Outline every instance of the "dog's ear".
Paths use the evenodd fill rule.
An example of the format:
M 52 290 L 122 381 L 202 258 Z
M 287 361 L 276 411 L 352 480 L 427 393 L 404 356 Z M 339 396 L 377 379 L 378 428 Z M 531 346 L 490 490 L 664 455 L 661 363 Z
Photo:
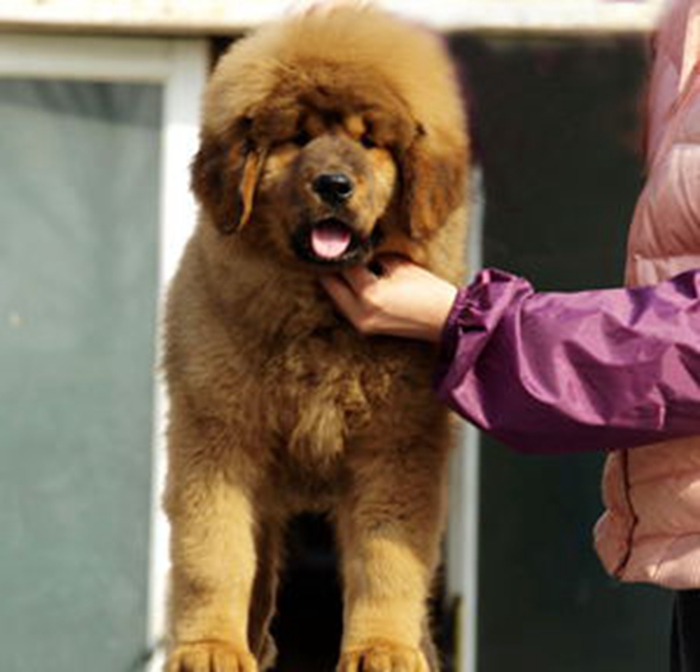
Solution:
M 415 239 L 421 239 L 430 236 L 440 228 L 450 214 L 465 202 L 467 185 L 468 159 L 466 145 L 461 138 L 455 138 L 456 142 L 452 142 L 447 138 L 434 138 L 419 124 L 413 140 L 400 159 L 401 183 L 402 219 L 410 236 Z
M 244 120 L 235 126 L 225 138 L 218 138 L 206 133 L 202 135 L 199 149 L 194 158 L 191 169 L 191 183 L 192 189 L 200 203 L 216 227 L 224 234 L 235 233 L 247 224 L 252 214 L 257 185 L 262 172 L 267 155 L 267 148 L 255 146 L 249 136 L 250 120 Z

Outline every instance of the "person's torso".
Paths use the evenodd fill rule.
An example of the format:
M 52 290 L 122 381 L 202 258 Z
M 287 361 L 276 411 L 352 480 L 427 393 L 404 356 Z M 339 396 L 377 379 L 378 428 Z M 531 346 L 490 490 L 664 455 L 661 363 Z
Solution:
M 648 123 L 648 180 L 638 202 L 629 234 L 626 271 L 626 285 L 654 284 L 684 271 L 700 267 L 700 67 L 700 0 L 679 0 L 672 5 L 659 30 L 651 81 Z M 625 581 L 651 582 L 675 588 L 700 587 L 700 437 L 691 437 L 627 451 L 616 452 L 608 457 L 603 484 L 606 512 L 596 526 L 596 543 L 599 554 L 608 571 Z

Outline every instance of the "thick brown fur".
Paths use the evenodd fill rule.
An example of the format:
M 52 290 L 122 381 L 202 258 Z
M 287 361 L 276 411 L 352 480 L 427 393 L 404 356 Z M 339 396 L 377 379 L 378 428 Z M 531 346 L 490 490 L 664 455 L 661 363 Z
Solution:
M 354 261 L 363 264 L 379 252 L 400 252 L 455 283 L 461 279 L 465 244 L 468 153 L 464 115 L 452 68 L 439 38 L 374 9 L 343 6 L 284 20 L 236 43 L 215 69 L 205 97 L 201 145 L 193 165 L 193 188 L 201 206 L 199 224 L 186 250 L 168 300 L 165 368 L 170 397 L 169 470 L 165 504 L 172 526 L 171 638 L 167 672 L 251 672 L 269 668 L 275 651 L 267 628 L 273 611 L 282 533 L 290 516 L 307 509 L 327 512 L 336 527 L 344 589 L 344 631 L 339 667 L 344 672 L 421 672 L 438 669 L 427 626 L 427 605 L 445 514 L 446 465 L 451 441 L 448 415 L 430 389 L 436 354 L 432 345 L 391 338 L 361 336 L 337 313 L 318 283 L 319 274 L 333 270 L 299 259 L 289 241 L 302 222 L 329 214 L 308 184 L 319 172 L 343 170 L 352 176 L 356 190 L 342 209 L 343 218 L 363 240 L 381 226 L 384 241 Z

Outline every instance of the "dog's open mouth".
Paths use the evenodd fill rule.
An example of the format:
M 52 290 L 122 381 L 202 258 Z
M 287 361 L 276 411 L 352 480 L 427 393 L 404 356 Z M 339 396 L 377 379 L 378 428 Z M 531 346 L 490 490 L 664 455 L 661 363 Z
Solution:
M 316 256 L 325 260 L 333 261 L 343 257 L 353 245 L 353 233 L 341 220 L 329 219 L 320 222 L 312 227 L 310 233 L 310 246 L 313 252 Z
M 340 219 L 331 217 L 315 222 L 309 223 L 298 228 L 292 237 L 292 247 L 297 256 L 304 261 L 323 266 L 345 266 L 359 261 L 374 249 L 380 242 L 381 234 L 379 227 L 375 227 L 370 237 L 363 238 L 354 230 Z

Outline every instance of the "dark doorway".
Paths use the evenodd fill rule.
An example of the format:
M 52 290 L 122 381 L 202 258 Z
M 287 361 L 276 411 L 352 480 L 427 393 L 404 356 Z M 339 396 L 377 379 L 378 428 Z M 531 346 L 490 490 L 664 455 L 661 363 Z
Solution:
M 641 126 L 646 65 L 646 41 L 633 36 L 545 38 L 452 36 L 451 46 L 462 68 L 470 96 L 476 151 L 484 172 L 485 206 L 483 265 L 494 266 L 528 277 L 539 290 L 567 291 L 620 285 L 623 275 L 626 232 L 643 179 Z M 482 436 L 479 569 L 478 672 L 504 672 L 516 669 L 549 672 L 656 672 L 667 669 L 667 644 L 670 622 L 669 594 L 651 587 L 620 585 L 604 573 L 592 549 L 592 527 L 602 510 L 599 491 L 603 455 L 525 458 Z

